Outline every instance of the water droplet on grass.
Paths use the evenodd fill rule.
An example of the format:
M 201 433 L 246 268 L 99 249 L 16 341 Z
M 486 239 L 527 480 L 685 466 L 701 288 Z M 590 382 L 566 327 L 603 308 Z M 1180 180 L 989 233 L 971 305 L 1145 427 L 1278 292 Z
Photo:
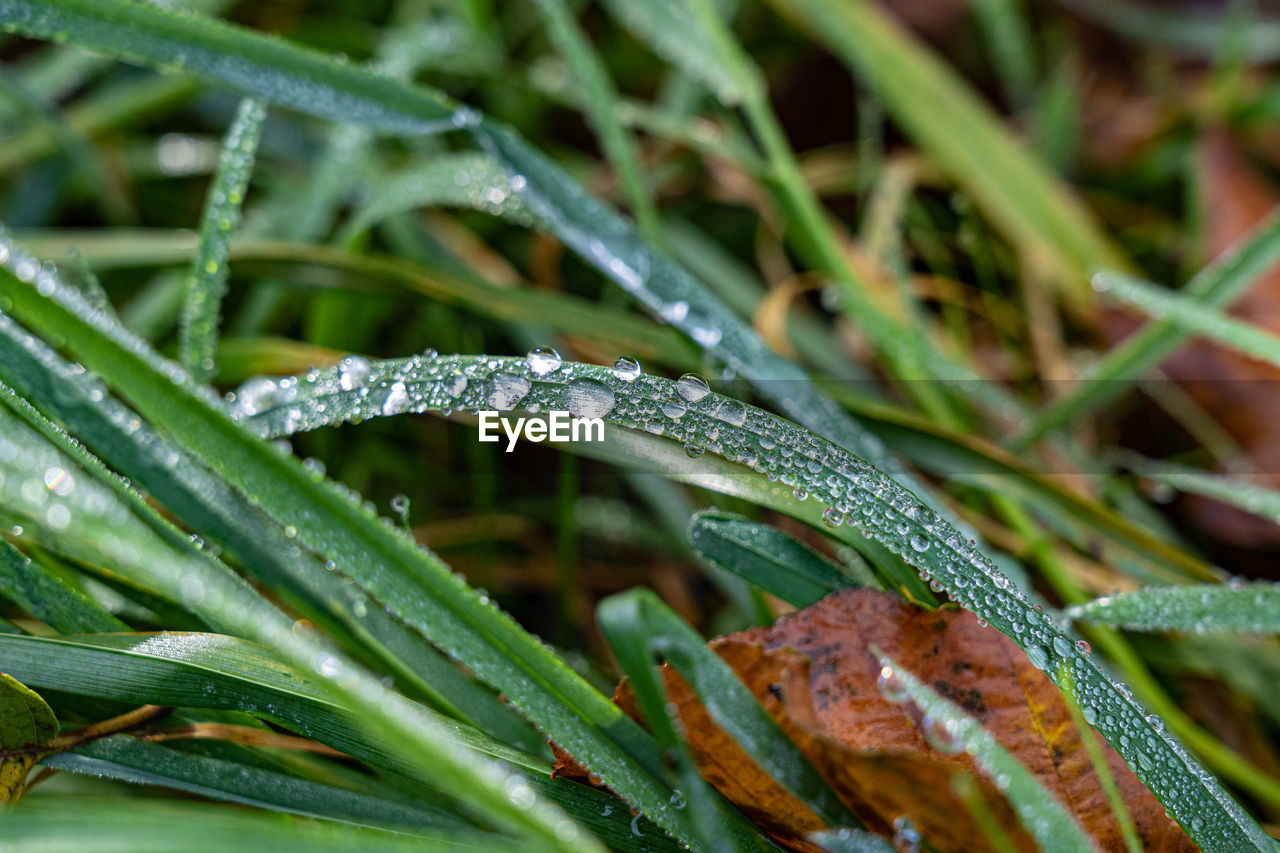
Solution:
M 529 351 L 527 355 L 527 363 L 531 373 L 536 376 L 544 376 L 560 368 L 562 361 L 560 354 L 553 349 L 546 347 L 538 347 Z
M 612 368 L 613 375 L 620 380 L 627 382 L 631 382 L 638 378 L 641 374 L 641 364 L 635 359 L 628 356 L 622 356 L 617 359 Z

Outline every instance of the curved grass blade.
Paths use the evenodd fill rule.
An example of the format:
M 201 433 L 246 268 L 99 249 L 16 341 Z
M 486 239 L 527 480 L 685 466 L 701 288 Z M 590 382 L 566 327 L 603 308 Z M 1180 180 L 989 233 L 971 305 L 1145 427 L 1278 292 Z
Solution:
M 81 592 L 73 588 L 56 575 L 19 551 L 7 542 L 0 541 L 0 594 L 12 601 L 28 613 L 46 623 L 60 633 L 90 633 L 128 630 L 128 626 Z
M 239 223 L 241 208 L 253 168 L 266 110 L 262 103 L 250 98 L 242 101 L 225 137 L 218 167 L 209 191 L 199 231 L 199 242 L 186 283 L 186 297 L 180 317 L 179 344 L 181 361 L 196 381 L 207 381 L 215 374 L 215 354 L 222 299 L 226 290 L 228 249 L 233 231 Z
M 283 819 L 279 816 L 209 805 L 164 803 L 133 798 L 125 809 L 120 798 L 52 797 L 32 799 L 0 820 L 0 842 L 8 853 L 71 853 L 90 849 L 100 853 L 206 853 L 211 850 L 245 849 L 246 839 L 252 839 L 252 846 L 281 853 L 348 853 L 354 849 L 367 853 L 432 853 L 436 851 L 486 851 L 512 843 L 510 839 L 479 832 L 406 835 L 334 823 Z
M 671 791 L 660 779 L 660 762 L 651 739 L 615 706 L 479 592 L 462 583 L 437 557 L 382 521 L 348 493 L 308 472 L 299 461 L 252 437 L 227 417 L 208 389 L 191 384 L 178 366 L 160 359 L 143 342 L 125 332 L 17 248 L 5 243 L 12 267 L 35 284 L 0 270 L 0 291 L 12 300 L 13 313 L 45 333 L 57 333 L 85 364 L 117 388 L 146 418 L 178 439 L 200 459 L 253 500 L 280 525 L 293 528 L 299 541 L 335 563 L 336 570 L 360 583 L 401 618 L 506 696 L 545 732 L 576 755 L 614 790 L 682 840 L 690 837 L 685 816 L 671 806 Z M 229 612 L 234 629 L 272 644 L 280 642 L 274 616 L 259 623 L 250 616 L 261 604 Z M 329 678 L 357 673 L 356 707 L 365 711 L 386 688 L 344 661 Z M 285 645 L 294 660 L 311 661 L 317 653 L 312 642 L 289 635 Z M 549 813 L 537 808 L 519 813 L 535 832 L 554 831 Z M 373 720 L 407 729 L 406 738 L 421 739 L 420 729 L 378 710 Z M 479 783 L 468 792 L 486 800 L 492 790 L 470 767 L 459 775 Z M 245 593 L 220 590 L 209 602 L 221 609 Z M 420 743 L 425 752 L 449 749 L 446 743 Z M 510 799 L 503 793 L 498 814 L 511 809 Z M 444 761 L 453 765 L 457 755 L 445 754 Z
M 1166 290 L 1137 278 L 1111 273 L 1101 273 L 1094 277 L 1093 285 L 1095 290 L 1139 310 L 1154 320 L 1168 322 L 1183 333 L 1200 335 L 1256 360 L 1280 366 L 1280 338 L 1252 324 L 1235 319 L 1197 301 L 1192 301 L 1177 292 Z
M 251 399 L 257 427 L 270 436 L 351 419 L 431 409 L 520 409 L 559 410 L 654 434 L 699 451 L 706 450 L 754 469 L 758 476 L 775 477 L 833 513 L 827 520 L 857 528 L 914 564 L 949 595 L 1016 642 L 1055 682 L 1071 678 L 1081 705 L 1098 721 L 1094 724 L 1204 850 L 1269 849 L 1268 837 L 1208 772 L 1160 727 L 1155 727 L 1129 692 L 1110 679 L 1076 642 L 944 519 L 871 466 L 841 448 L 781 418 L 707 390 L 699 383 L 685 384 L 593 366 L 565 363 L 553 370 L 534 375 L 526 358 L 430 356 L 383 364 L 363 376 L 368 392 L 350 396 L 340 405 L 341 379 L 335 370 L 276 385 L 289 399 Z M 1139 749 L 1133 733 L 1143 732 L 1145 748 Z M 249 414 L 239 397 L 240 415 Z
M 805 544 L 778 529 L 729 512 L 714 509 L 700 511 L 693 516 L 689 525 L 689 538 L 701 558 L 722 569 L 737 575 L 795 607 L 804 607 L 814 603 L 839 588 L 874 584 L 874 578 L 853 578 L 834 563 Z
M 409 832 L 443 828 L 453 832 L 476 831 L 458 817 L 424 803 L 418 803 L 383 786 L 361 791 L 307 779 L 288 773 L 245 763 L 182 751 L 126 735 L 114 735 L 41 760 L 46 767 L 137 784 L 157 785 L 204 797 L 320 819 Z
M 1144 327 L 1110 352 L 1081 378 L 1072 389 L 1038 411 L 1012 441 L 1013 450 L 1023 449 L 1057 427 L 1072 422 L 1123 393 L 1187 339 L 1187 333 L 1168 320 L 1157 320 Z M 1280 213 L 1274 213 L 1249 235 L 1195 275 L 1181 291 L 1189 302 L 1209 307 L 1223 307 L 1242 293 L 1280 258 Z
M 1075 620 L 1105 623 L 1130 630 L 1145 631 L 1180 631 L 1200 634 L 1230 632 L 1265 634 L 1280 633 L 1280 585 L 1264 582 L 1238 583 L 1150 588 L 1114 594 L 1068 608 L 1064 615 Z
M 279 39 L 246 37 L 242 30 L 212 18 L 178 14 L 121 0 L 5 0 L 0 3 L 0 19 L 22 34 L 51 41 L 68 41 L 106 55 L 147 62 L 165 70 L 219 80 L 246 95 L 293 108 L 305 103 L 307 112 L 339 123 L 360 124 L 383 132 L 410 135 L 441 132 L 453 127 L 454 108 L 443 95 L 418 87 L 411 87 L 362 67 L 336 64 L 320 53 Z
M 672 329 L 658 327 L 644 318 L 576 296 L 533 289 L 500 287 L 462 269 L 428 268 L 396 258 L 374 255 L 355 256 L 335 248 L 299 243 L 249 241 L 231 246 L 230 261 L 246 273 L 276 276 L 308 288 L 338 287 L 360 292 L 395 294 L 408 292 L 502 320 L 538 324 L 612 350 L 633 352 L 641 357 L 688 370 L 698 366 L 697 348 Z M 90 265 L 101 270 L 180 263 L 191 259 L 196 243 L 188 234 L 170 231 L 126 231 L 105 236 L 58 231 L 26 242 L 38 256 L 57 257 L 66 245 L 78 245 Z
M 511 188 L 507 173 L 490 158 L 475 152 L 442 154 L 380 177 L 364 190 L 365 201 L 342 232 L 346 242 L 392 215 L 428 206 L 447 206 L 468 207 L 511 219 L 522 224 L 532 224 L 518 196 Z
M 879 659 L 882 667 L 879 679 L 880 692 L 891 702 L 914 705 L 926 716 L 922 728 L 934 746 L 942 752 L 968 752 L 983 773 L 991 779 L 1004 794 L 1025 827 L 1045 853 L 1075 853 L 1098 849 L 1073 818 L 1041 784 L 976 721 L 960 708 L 938 694 L 873 646 L 871 650 Z
M 433 647 L 378 606 L 370 606 L 366 596 L 326 568 L 314 555 L 301 551 L 283 528 L 273 524 L 229 485 L 194 460 L 190 454 L 139 420 L 93 377 L 77 370 L 38 340 L 20 331 L 8 318 L 0 317 L 0 378 L 22 389 L 28 399 L 54 413 L 81 441 L 163 503 L 168 510 L 211 543 L 225 549 L 253 574 L 323 627 L 347 640 L 347 646 L 374 657 L 393 672 L 401 685 L 427 697 L 433 706 L 531 751 L 545 750 L 544 740 L 508 707 L 467 677 Z M 78 633 L 120 629 L 114 627 L 76 627 Z
M 1201 495 L 1230 505 L 1249 513 L 1280 523 L 1280 492 L 1241 479 L 1212 474 L 1204 470 L 1165 461 L 1148 460 L 1135 454 L 1126 453 L 1118 459 L 1124 466 L 1140 476 L 1184 492 Z

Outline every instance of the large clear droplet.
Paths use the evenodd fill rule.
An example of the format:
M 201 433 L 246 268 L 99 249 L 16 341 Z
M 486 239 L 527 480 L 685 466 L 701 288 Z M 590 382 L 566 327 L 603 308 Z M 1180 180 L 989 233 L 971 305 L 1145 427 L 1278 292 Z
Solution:
M 612 390 L 597 380 L 586 378 L 577 378 L 567 385 L 564 392 L 566 407 L 573 416 L 587 418 L 602 418 L 614 408 L 615 396 Z
M 626 382 L 631 382 L 638 378 L 641 374 L 641 364 L 635 359 L 628 356 L 622 356 L 617 359 L 614 364 L 612 370 L 615 377 Z
M 499 411 L 508 411 L 514 409 L 529 392 L 531 388 L 531 382 L 527 377 L 501 371 L 494 371 L 487 376 L 484 387 L 484 397 L 490 406 Z
M 527 363 L 531 373 L 536 376 L 544 376 L 560 368 L 562 361 L 560 354 L 552 348 L 544 347 L 538 347 L 529 351 L 527 355 Z
M 708 382 L 702 377 L 693 373 L 686 373 L 678 380 L 677 389 L 681 397 L 691 403 L 696 403 L 705 397 L 711 391 Z

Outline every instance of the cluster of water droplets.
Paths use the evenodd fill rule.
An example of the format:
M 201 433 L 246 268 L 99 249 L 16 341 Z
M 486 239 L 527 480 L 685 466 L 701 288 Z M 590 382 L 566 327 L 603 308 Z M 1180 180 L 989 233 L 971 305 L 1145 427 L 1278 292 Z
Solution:
M 550 350 L 536 349 L 525 358 L 424 354 L 408 358 L 358 366 L 364 383 L 351 391 L 341 387 L 351 364 L 250 388 L 270 388 L 272 406 L 265 406 L 261 394 L 238 392 L 232 411 L 268 436 L 405 411 L 562 410 L 679 441 L 692 456 L 709 452 L 756 470 L 763 476 L 791 487 L 797 499 L 813 499 L 825 504 L 823 518 L 829 526 L 851 525 L 918 567 L 920 576 L 1011 638 L 1025 650 L 1031 662 L 1060 684 L 1069 679 L 1086 716 L 1136 767 L 1152 788 L 1165 793 L 1166 805 L 1187 820 L 1216 820 L 1222 833 L 1233 832 L 1224 809 L 1205 806 L 1206 796 L 1237 810 L 1214 780 L 1159 728 L 1148 720 L 1125 688 L 1110 681 L 1092 661 L 1087 645 L 1074 640 L 944 519 L 909 492 L 851 453 L 781 418 L 710 391 L 708 382 L 692 374 L 675 381 L 644 374 L 633 359 L 621 358 L 612 368 L 565 362 Z

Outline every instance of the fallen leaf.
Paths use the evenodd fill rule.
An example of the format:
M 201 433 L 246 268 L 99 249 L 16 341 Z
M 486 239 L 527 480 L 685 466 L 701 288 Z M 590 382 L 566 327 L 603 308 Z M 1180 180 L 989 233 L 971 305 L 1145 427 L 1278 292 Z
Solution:
M 715 640 L 709 645 L 730 665 L 857 816 L 875 833 L 892 836 L 894 821 L 906 816 L 940 850 L 989 851 L 986 836 L 950 786 L 957 772 L 974 776 L 990 807 L 1021 851 L 1036 848 L 1007 804 L 966 755 L 940 752 L 927 741 L 915 711 L 884 699 L 877 686 L 879 663 L 868 647 L 874 645 L 973 716 L 1069 809 L 1102 850 L 1123 850 L 1122 833 L 1060 692 L 1008 638 L 979 624 L 972 613 L 955 610 L 929 611 L 903 602 L 891 594 L 863 588 L 843 590 L 774 624 Z M 765 774 L 709 716 L 681 676 L 665 667 L 663 676 L 702 775 L 745 814 L 791 850 L 817 851 L 805 838 L 824 825 L 814 813 Z M 1194 845 L 1116 753 L 1103 745 L 1108 764 L 1147 851 L 1195 851 Z M 583 777 L 584 771 L 561 751 L 556 775 Z M 614 700 L 633 717 L 638 715 L 625 682 Z

